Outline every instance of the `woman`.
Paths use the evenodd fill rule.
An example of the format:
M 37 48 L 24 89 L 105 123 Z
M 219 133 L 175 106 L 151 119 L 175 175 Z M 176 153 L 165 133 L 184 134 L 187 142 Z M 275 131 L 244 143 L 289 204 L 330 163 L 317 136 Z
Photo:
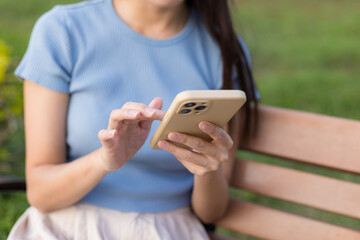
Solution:
M 159 147 L 166 151 L 157 151 L 150 149 L 148 136 L 152 134 L 165 113 L 161 108 L 167 109 L 175 95 L 183 90 L 196 89 L 228 89 L 239 86 L 245 91 L 250 102 L 256 102 L 254 86 L 244 50 L 233 31 L 226 1 L 220 0 L 205 1 L 201 0 L 94 0 L 71 5 L 56 7 L 41 17 L 34 27 L 27 52 L 16 71 L 17 76 L 24 80 L 27 196 L 31 206 L 18 221 L 10 234 L 10 239 L 208 239 L 207 235 L 198 219 L 209 224 L 223 215 L 228 199 L 228 182 L 234 150 L 232 139 L 225 130 L 207 122 L 200 123 L 199 128 L 213 138 L 211 144 L 185 134 L 171 133 L 170 138 L 198 151 L 184 150 L 168 142 L 160 142 Z M 234 133 L 237 128 L 234 124 L 229 127 Z M 250 108 L 248 103 L 246 107 L 248 120 Z

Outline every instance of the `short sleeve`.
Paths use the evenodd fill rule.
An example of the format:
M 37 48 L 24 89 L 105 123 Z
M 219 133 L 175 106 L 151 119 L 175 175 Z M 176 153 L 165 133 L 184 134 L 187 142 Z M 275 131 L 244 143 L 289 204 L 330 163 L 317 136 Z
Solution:
M 52 90 L 67 93 L 69 93 L 69 89 L 72 69 L 71 48 L 69 33 L 66 26 L 66 23 L 62 17 L 61 12 L 56 7 L 39 18 L 34 27 L 32 32 L 27 50 L 19 65 L 15 71 L 15 75 L 18 76 L 21 81 L 27 79 Z

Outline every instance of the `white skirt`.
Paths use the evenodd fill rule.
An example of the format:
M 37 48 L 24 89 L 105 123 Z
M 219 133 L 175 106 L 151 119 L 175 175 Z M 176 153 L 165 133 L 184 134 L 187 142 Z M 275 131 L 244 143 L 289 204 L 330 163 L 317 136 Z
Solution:
M 105 240 L 103 239 L 111 240 L 135 240 L 139 239 L 144 240 L 148 239 L 151 240 L 188 240 L 201 240 L 209 238 L 204 228 L 188 207 L 168 212 L 160 213 L 146 213 L 124 212 L 99 207 L 83 203 L 78 203 L 69 207 L 49 213 L 43 214 L 33 207 L 28 208 L 24 214 L 17 221 L 9 235 L 8 240 Z

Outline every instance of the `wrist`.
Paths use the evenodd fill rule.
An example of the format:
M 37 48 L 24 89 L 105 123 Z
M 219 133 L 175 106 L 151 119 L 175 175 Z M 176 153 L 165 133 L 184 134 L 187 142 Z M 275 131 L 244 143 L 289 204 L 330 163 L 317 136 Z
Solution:
M 96 171 L 100 173 L 100 174 L 105 176 L 107 174 L 112 171 L 107 169 L 104 163 L 104 160 L 103 147 L 100 148 L 93 152 L 93 155 L 91 156 L 92 168 Z

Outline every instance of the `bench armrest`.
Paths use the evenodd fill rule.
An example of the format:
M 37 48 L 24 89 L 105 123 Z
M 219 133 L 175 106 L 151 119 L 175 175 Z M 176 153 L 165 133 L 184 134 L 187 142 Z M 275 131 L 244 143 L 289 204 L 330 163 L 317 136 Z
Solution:
M 5 191 L 25 191 L 26 189 L 26 185 L 25 180 L 17 177 L 9 176 L 0 176 L 0 192 Z

